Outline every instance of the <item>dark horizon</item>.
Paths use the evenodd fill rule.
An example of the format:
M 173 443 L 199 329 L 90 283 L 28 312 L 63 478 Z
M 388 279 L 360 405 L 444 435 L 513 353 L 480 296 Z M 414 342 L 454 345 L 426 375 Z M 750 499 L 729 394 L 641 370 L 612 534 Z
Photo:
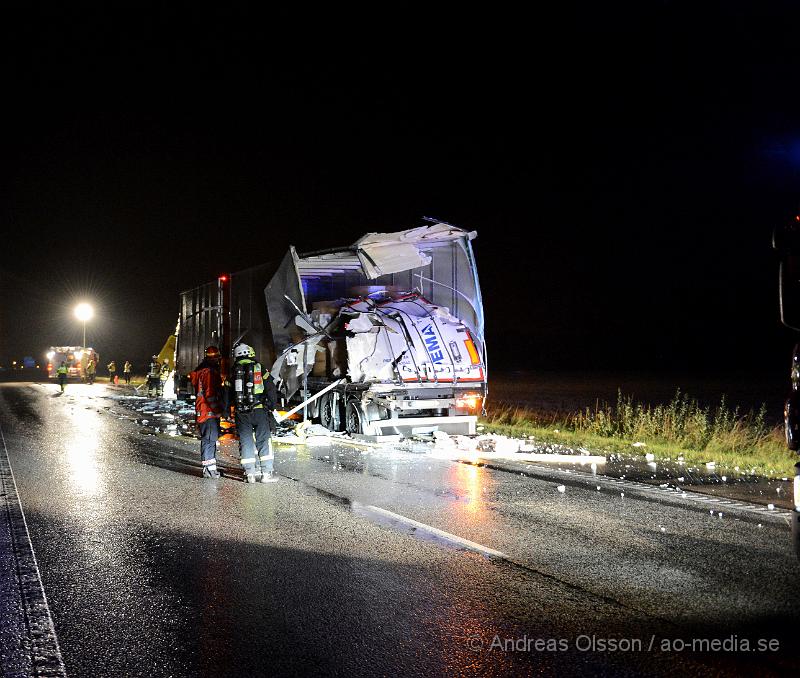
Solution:
M 23 31 L 8 46 L 13 105 L 4 110 L 1 217 L 7 238 L 1 259 L 0 364 L 43 352 L 51 344 L 80 342 L 83 327 L 70 313 L 78 300 L 93 302 L 98 316 L 87 325 L 87 340 L 103 357 L 142 365 L 176 327 L 179 292 L 227 273 L 282 257 L 290 243 L 305 251 L 349 244 L 368 231 L 394 231 L 417 226 L 422 216 L 433 216 L 478 233 L 475 247 L 486 310 L 489 359 L 496 370 L 591 370 L 785 373 L 794 336 L 778 322 L 777 260 L 771 249 L 771 230 L 797 210 L 800 169 L 800 129 L 796 123 L 795 50 L 788 5 L 684 10 L 678 3 L 662 3 L 642 15 L 587 17 L 567 31 L 574 61 L 553 66 L 546 50 L 519 47 L 431 50 L 412 57 L 392 52 L 392 41 L 371 60 L 341 51 L 277 62 L 254 41 L 229 58 L 176 35 L 169 51 L 148 48 L 161 36 L 156 28 L 110 52 L 108 37 L 79 47 L 48 23 L 36 41 Z

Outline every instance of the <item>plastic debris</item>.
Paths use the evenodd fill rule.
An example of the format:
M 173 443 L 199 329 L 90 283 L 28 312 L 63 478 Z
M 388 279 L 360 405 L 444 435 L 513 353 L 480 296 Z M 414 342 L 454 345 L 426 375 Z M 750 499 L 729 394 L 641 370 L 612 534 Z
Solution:
M 477 451 L 482 452 L 494 452 L 496 443 L 492 438 L 482 438 L 478 441 L 477 446 Z
M 633 448 L 634 447 L 645 447 L 646 445 L 645 443 L 641 442 L 636 442 L 632 443 Z
M 768 510 L 774 510 L 775 507 L 774 504 L 770 503 L 767 506 Z
M 561 493 L 565 493 L 566 487 L 563 485 L 559 485 L 557 488 L 558 492 Z
M 455 449 L 457 446 L 457 441 L 446 433 L 438 430 L 433 432 L 434 442 L 434 446 L 439 449 Z
M 295 434 L 302 438 L 304 437 L 317 436 L 328 436 L 332 433 L 330 430 L 318 424 L 312 424 L 309 420 L 298 424 L 295 428 Z

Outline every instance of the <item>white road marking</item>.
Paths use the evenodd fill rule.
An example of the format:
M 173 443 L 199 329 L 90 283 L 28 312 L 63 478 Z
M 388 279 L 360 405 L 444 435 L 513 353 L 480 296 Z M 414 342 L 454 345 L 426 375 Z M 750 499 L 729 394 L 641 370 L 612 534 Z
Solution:
M 395 513 L 372 505 L 361 505 L 354 502 L 352 506 L 353 512 L 368 517 L 370 513 L 375 514 L 389 521 L 402 524 L 451 543 L 459 547 L 478 552 L 485 555 L 511 561 L 510 557 L 506 554 L 474 542 Z
M 2 454 L 0 454 L 0 485 L 5 495 L 5 502 L 12 535 L 14 555 L 17 563 L 17 576 L 29 635 L 30 659 L 33 675 L 51 678 L 66 678 L 67 674 L 63 661 L 50 610 L 43 587 L 39 568 L 30 538 L 28 527 L 19 497 L 4 435 L 0 426 L 0 442 L 2 442 Z M 0 662 L 0 668 L 5 676 L 5 668 Z

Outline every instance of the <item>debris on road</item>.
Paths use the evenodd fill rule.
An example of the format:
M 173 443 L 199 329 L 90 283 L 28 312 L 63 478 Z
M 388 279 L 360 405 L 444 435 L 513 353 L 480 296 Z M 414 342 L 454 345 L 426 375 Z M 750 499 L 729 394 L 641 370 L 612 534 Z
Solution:
M 646 462 L 646 457 L 632 457 L 616 453 L 592 456 L 584 447 L 572 448 L 559 443 L 541 442 L 529 436 L 517 438 L 493 433 L 484 433 L 473 436 L 450 434 L 431 426 L 429 431 L 401 440 L 394 436 L 371 436 L 341 432 L 334 433 L 319 424 L 287 420 L 279 424 L 279 429 L 272 441 L 277 445 L 298 445 L 321 446 L 337 443 L 365 450 L 410 453 L 475 465 L 532 464 L 563 465 L 565 473 L 582 469 L 594 475 L 649 483 L 664 491 L 673 491 L 682 498 L 688 498 L 687 486 L 695 492 L 760 503 L 772 511 L 777 506 L 788 508 L 791 500 L 789 481 L 771 480 L 755 476 L 752 469 L 744 469 L 731 475 L 717 475 L 714 462 L 693 466 L 679 461 L 660 461 L 655 469 L 653 462 Z M 167 400 L 126 394 L 111 396 L 111 400 L 136 414 L 128 417 L 139 425 L 142 434 L 197 437 L 193 401 L 179 399 Z M 229 422 L 223 422 L 225 440 L 234 440 L 234 430 Z

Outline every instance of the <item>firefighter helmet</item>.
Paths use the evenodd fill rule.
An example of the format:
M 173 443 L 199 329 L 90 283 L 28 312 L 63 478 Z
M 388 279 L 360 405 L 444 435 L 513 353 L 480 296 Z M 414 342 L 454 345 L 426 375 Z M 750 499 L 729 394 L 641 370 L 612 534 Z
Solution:
M 235 347 L 233 353 L 235 359 L 244 358 L 248 357 L 251 358 L 255 357 L 255 353 L 254 349 L 250 346 L 244 343 L 240 343 Z
M 205 348 L 205 357 L 212 359 L 220 359 L 221 355 L 219 348 L 216 346 L 212 345 Z

